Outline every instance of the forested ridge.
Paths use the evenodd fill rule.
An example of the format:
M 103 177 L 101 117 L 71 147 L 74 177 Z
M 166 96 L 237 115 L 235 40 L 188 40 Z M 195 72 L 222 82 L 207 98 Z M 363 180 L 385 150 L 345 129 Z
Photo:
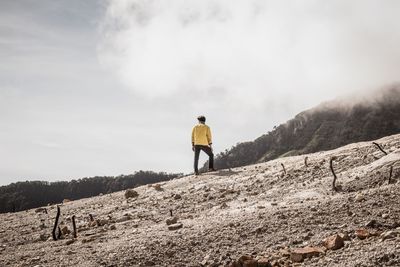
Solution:
M 61 202 L 65 199 L 73 200 L 105 194 L 136 187 L 137 186 L 165 181 L 172 179 L 182 174 L 169 174 L 162 172 L 157 173 L 150 171 L 139 171 L 130 175 L 123 175 L 115 177 L 111 176 L 99 176 L 69 181 L 45 182 L 47 181 L 31 181 L 19 182 L 0 187 L 0 213 L 19 211 Z
M 291 156 L 333 149 L 352 143 L 377 139 L 385 136 L 400 133 L 400 84 L 377 91 L 360 99 L 350 99 L 338 100 L 324 103 L 314 108 L 300 113 L 294 118 L 252 141 L 239 143 L 216 156 L 215 163 L 217 168 L 222 169 L 243 166 L 287 156 Z

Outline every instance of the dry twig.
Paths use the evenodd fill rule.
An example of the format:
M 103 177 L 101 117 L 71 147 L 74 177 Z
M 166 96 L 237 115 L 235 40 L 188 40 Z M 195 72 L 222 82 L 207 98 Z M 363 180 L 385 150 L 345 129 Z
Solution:
M 58 223 L 60 215 L 60 208 L 61 207 L 57 206 L 57 214 L 55 220 L 55 222 L 52 233 L 53 239 L 55 241 L 57 241 L 56 231 L 58 226 Z
M 333 157 L 331 157 L 330 162 L 330 168 L 332 173 L 334 177 L 332 184 L 332 189 L 335 191 L 337 191 L 337 188 L 335 182 L 336 184 L 337 177 L 334 171 L 333 166 L 333 160 L 337 158 Z
M 381 150 L 386 156 L 387 154 L 388 153 L 384 150 L 383 149 L 378 143 L 374 142 L 371 142 L 376 146 L 377 146 L 379 150 Z

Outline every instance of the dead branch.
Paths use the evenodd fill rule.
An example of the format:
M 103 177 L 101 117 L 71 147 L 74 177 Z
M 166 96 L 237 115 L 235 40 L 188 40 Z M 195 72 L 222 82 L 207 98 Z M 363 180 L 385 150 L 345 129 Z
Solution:
M 308 166 L 308 157 L 307 155 L 304 159 L 304 163 L 307 168 Z
M 333 191 L 337 191 L 337 188 L 335 182 L 336 184 L 337 177 L 334 171 L 333 166 L 333 161 L 335 158 L 336 157 L 331 157 L 330 162 L 330 168 L 332 173 L 334 177 L 332 184 L 332 187 Z
M 379 150 L 381 150 L 386 156 L 387 154 L 387 152 L 383 150 L 383 149 L 378 143 L 374 142 L 371 142 L 376 146 L 377 146 Z
M 73 234 L 74 238 L 77 238 L 77 231 L 76 226 L 75 215 L 72 216 L 73 230 Z
M 54 241 L 58 241 L 57 240 L 56 232 L 57 228 L 60 215 L 60 208 L 61 207 L 57 206 L 57 214 L 56 216 L 54 225 L 52 233 L 53 239 Z
M 286 175 L 286 171 L 285 167 L 283 163 L 281 163 L 281 165 L 283 169 L 284 174 Z
M 389 185 L 391 182 L 391 180 L 393 172 L 393 166 L 391 166 L 390 169 L 389 177 L 388 182 Z

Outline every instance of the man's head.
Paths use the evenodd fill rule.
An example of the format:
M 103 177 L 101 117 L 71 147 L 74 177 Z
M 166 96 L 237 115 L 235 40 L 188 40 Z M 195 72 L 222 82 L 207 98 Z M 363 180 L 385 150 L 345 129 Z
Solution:
M 197 118 L 200 123 L 205 123 L 206 119 L 205 116 L 202 115 Z

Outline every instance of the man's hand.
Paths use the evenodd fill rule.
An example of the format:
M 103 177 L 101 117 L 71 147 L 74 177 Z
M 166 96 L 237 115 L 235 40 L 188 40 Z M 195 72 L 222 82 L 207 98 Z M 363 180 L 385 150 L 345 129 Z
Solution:
M 212 153 L 213 151 L 212 144 L 209 144 L 209 146 L 211 150 Z
M 192 151 L 195 151 L 195 147 L 193 145 L 192 147 Z

